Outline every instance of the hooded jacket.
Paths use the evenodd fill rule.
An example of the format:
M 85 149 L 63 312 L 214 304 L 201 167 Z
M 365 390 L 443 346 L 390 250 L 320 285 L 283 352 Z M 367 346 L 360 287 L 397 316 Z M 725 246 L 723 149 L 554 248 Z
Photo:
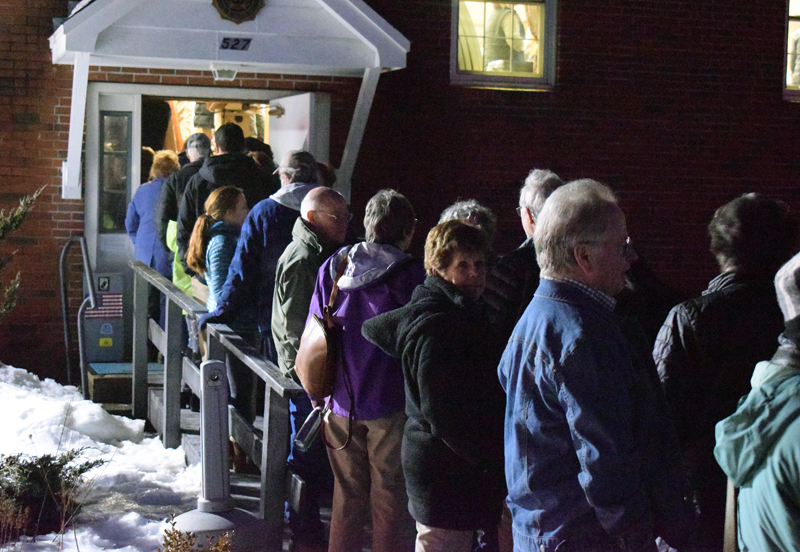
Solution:
M 337 415 L 347 417 L 352 410 L 354 420 L 376 420 L 404 410 L 405 402 L 403 375 L 399 360 L 389 356 L 364 338 L 361 333 L 362 324 L 370 318 L 405 305 L 410 300 L 413 290 L 425 279 L 422 263 L 392 245 L 362 242 L 349 249 L 342 248 L 322 265 L 319 271 L 309 313 L 309 320 L 314 313 L 321 316 L 323 307 L 328 304 L 337 271 L 344 260 L 348 264 L 338 283 L 339 290 L 333 308 L 333 320 L 342 330 L 341 356 L 335 370 L 334 390 L 329 401 L 330 408 Z M 352 392 L 352 403 L 347 389 L 348 385 Z
M 185 263 L 185 258 L 192 232 L 197 218 L 205 212 L 205 202 L 212 191 L 222 186 L 234 186 L 242 190 L 247 201 L 247 206 L 251 209 L 259 202 L 269 196 L 271 182 L 250 157 L 240 153 L 227 153 L 206 157 L 198 173 L 191 177 L 186 186 L 179 207 L 177 223 L 177 242 L 181 261 L 187 273 L 193 274 Z
M 366 321 L 362 330 L 365 337 L 402 362 L 406 388 L 406 413 L 409 417 L 403 434 L 402 458 L 411 514 L 419 523 L 444 529 L 465 530 L 481 528 L 498 523 L 505 490 L 503 475 L 503 422 L 505 397 L 494 372 L 503 350 L 487 331 L 488 320 L 483 303 L 469 300 L 458 288 L 436 276 L 428 276 L 424 284 L 416 289 L 409 305 Z
M 267 199 L 260 202 L 250 211 L 243 225 L 233 260 L 215 310 L 200 318 L 201 326 L 208 322 L 228 324 L 235 318 L 242 315 L 248 309 L 257 309 L 258 330 L 271 338 L 272 308 L 276 269 L 279 258 L 292 240 L 292 231 L 295 221 L 300 214 L 299 209 L 303 198 L 317 184 L 292 183 L 283 187 Z
M 715 456 L 721 468 L 740 490 L 738 500 L 739 546 L 742 552 L 776 552 L 800 549 L 800 437 L 800 353 L 783 337 L 780 348 L 772 360 L 758 363 L 751 379 L 752 390 L 742 401 L 735 413 L 717 424 Z

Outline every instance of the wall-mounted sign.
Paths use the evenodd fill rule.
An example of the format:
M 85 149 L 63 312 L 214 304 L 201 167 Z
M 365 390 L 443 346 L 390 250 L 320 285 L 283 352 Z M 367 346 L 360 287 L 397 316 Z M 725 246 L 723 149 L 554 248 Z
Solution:
M 233 21 L 238 24 L 247 21 L 253 20 L 264 5 L 263 0 L 213 0 L 213 4 L 221 15 L 223 19 L 227 19 Z
M 245 38 L 223 37 L 221 41 L 219 49 L 222 50 L 235 50 L 244 51 L 248 50 L 252 40 L 251 38 Z

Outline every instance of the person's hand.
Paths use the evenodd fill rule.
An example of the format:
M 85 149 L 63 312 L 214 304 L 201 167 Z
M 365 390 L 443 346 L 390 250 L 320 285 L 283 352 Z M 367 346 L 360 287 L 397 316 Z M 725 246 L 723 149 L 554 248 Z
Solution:
M 216 316 L 213 315 L 213 313 L 208 313 L 201 315 L 197 320 L 197 324 L 200 331 L 204 330 L 207 324 L 216 322 Z

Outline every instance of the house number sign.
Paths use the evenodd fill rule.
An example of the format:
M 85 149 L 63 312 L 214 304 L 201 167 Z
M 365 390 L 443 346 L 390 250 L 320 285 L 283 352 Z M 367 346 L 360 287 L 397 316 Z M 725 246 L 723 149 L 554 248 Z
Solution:
M 213 0 L 213 4 L 223 18 L 233 21 L 238 24 L 247 21 L 253 20 L 264 5 L 263 0 Z
M 222 50 L 235 50 L 244 51 L 248 50 L 252 40 L 251 38 L 243 38 L 223 37 L 221 41 L 219 49 Z

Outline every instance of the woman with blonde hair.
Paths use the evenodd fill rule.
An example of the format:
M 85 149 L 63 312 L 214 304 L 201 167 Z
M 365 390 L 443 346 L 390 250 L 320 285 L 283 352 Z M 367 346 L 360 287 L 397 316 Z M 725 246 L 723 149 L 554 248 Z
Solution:
M 177 154 L 170 150 L 161 150 L 155 154 L 150 170 L 150 180 L 138 187 L 128 207 L 125 222 L 125 228 L 134 245 L 135 259 L 158 271 L 163 277 L 172 280 L 172 253 L 164 248 L 158 237 L 158 227 L 155 215 L 163 184 L 167 177 L 180 168 Z M 149 299 L 149 315 L 157 320 L 161 320 L 165 313 L 160 312 L 158 293 L 154 292 Z

